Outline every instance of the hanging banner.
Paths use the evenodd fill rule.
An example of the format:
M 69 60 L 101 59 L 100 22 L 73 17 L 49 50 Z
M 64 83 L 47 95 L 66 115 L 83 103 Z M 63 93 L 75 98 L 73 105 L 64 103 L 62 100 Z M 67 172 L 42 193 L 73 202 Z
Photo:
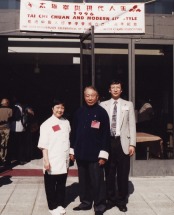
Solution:
M 20 30 L 23 31 L 56 32 L 69 33 L 83 33 L 89 30 L 94 25 L 94 32 L 97 33 L 129 33 L 127 34 L 136 33 L 145 33 L 145 20 L 144 3 L 83 3 L 63 3 L 50 1 L 30 0 L 21 0 L 20 11 Z

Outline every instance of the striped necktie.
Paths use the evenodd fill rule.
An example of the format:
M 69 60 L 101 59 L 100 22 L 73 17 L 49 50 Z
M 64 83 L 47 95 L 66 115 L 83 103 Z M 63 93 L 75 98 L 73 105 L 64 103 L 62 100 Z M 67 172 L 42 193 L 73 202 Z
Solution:
M 112 116 L 111 129 L 111 136 L 115 136 L 116 134 L 116 125 L 117 111 L 117 101 L 115 101 L 114 104 L 113 112 Z

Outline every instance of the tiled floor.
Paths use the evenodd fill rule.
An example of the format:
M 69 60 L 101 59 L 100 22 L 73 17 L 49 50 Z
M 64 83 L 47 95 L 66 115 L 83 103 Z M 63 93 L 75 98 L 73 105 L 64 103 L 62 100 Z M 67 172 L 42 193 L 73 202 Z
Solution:
M 104 215 L 119 215 L 123 214 L 132 215 L 174 215 L 174 176 L 169 176 L 167 177 L 146 177 L 138 178 L 134 177 L 130 178 L 129 185 L 130 195 L 129 197 L 128 210 L 125 214 L 121 212 L 115 207 L 105 212 Z M 43 181 L 43 176 L 32 176 L 13 176 L 7 171 L 5 176 L 0 175 L 0 215 L 49 215 L 46 199 Z M 73 176 L 69 176 L 67 180 L 66 193 L 66 209 L 67 215 L 94 215 L 94 210 L 76 212 L 72 209 L 79 204 L 78 189 L 78 177 Z M 30 173 L 33 171 L 41 171 L 42 161 L 40 160 L 35 160 L 23 166 L 16 166 L 10 171 L 30 171 Z M 77 169 L 74 166 L 72 170 Z

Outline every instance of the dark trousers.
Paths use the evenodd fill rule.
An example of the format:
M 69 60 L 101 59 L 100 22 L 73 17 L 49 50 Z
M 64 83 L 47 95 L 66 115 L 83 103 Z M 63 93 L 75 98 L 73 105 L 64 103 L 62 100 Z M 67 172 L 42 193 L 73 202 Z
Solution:
M 125 204 L 127 203 L 128 189 L 128 185 L 130 166 L 130 156 L 125 154 L 122 149 L 121 143 L 120 141 L 120 137 L 119 137 L 115 139 L 111 137 L 111 149 L 109 158 L 108 162 L 106 166 L 106 179 L 107 193 L 107 197 L 108 201 L 112 202 L 116 202 L 119 204 Z M 117 183 L 117 188 L 116 185 L 116 181 Z
M 79 193 L 81 204 L 85 206 L 89 205 L 92 206 L 93 201 L 94 203 L 94 210 L 96 211 L 100 211 L 104 212 L 104 211 L 106 207 L 106 192 L 104 178 L 104 168 L 101 166 L 99 166 L 98 162 L 93 162 L 83 161 L 77 160 L 78 169 L 79 183 L 79 189 L 80 195 Z
M 46 172 L 44 175 L 44 179 L 45 189 L 48 206 L 49 209 L 51 210 L 55 209 L 59 206 L 60 206 L 64 207 L 65 195 L 66 184 L 67 174 L 54 175 L 50 175 Z

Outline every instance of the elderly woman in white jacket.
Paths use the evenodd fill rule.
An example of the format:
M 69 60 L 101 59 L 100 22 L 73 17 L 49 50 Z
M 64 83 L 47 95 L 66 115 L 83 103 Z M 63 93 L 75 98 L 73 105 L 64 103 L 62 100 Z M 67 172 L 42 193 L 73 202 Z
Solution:
M 53 112 L 52 116 L 43 123 L 40 128 L 40 136 L 38 146 L 42 151 L 43 155 L 43 167 L 44 177 L 45 189 L 47 200 L 49 211 L 52 215 L 60 215 L 65 214 L 64 204 L 65 196 L 65 188 L 67 176 L 67 171 L 69 163 L 69 152 L 70 144 L 69 140 L 70 128 L 70 124 L 68 120 L 62 117 L 64 113 L 64 103 L 58 100 L 54 100 L 52 107 L 52 112 Z

